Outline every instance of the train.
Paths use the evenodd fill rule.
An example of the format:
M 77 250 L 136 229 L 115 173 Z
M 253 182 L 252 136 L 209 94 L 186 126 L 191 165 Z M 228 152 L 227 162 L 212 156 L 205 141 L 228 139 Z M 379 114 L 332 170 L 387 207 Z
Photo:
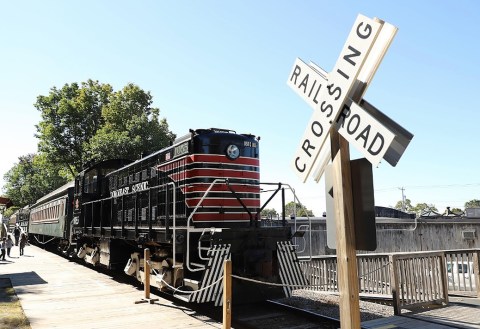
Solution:
M 251 134 L 240 134 L 228 129 L 209 128 L 191 130 L 162 149 L 135 161 L 115 159 L 88 164 L 71 182 L 44 196 L 34 204 L 21 210 L 16 222 L 28 233 L 30 242 L 51 247 L 86 264 L 123 272 L 145 283 L 145 248 L 149 252 L 148 266 L 154 279 L 150 280 L 151 285 L 186 302 L 221 305 L 223 266 L 225 260 L 230 259 L 232 263 L 233 287 L 233 301 L 239 303 L 288 296 L 292 287 L 306 284 L 300 269 L 292 240 L 294 233 L 284 220 L 277 221 L 277 225 L 264 225 L 259 215 L 274 195 L 281 191 L 284 206 L 284 188 L 281 183 L 275 184 L 271 197 L 262 206 L 261 194 L 264 190 L 260 177 L 259 138 Z

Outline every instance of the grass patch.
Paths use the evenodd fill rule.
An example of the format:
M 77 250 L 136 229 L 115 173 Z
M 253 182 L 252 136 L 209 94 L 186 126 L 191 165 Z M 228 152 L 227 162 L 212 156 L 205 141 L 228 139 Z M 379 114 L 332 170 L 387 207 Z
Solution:
M 29 322 L 25 315 L 22 307 L 19 300 L 14 291 L 11 284 L 10 279 L 0 278 L 0 329 L 9 329 L 13 328 L 24 329 L 31 329 Z

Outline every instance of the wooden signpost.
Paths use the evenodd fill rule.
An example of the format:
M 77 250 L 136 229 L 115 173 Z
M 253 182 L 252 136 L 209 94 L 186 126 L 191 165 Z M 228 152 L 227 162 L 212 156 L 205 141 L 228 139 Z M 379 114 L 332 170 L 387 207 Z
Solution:
M 340 295 L 340 319 L 342 329 L 360 329 L 359 294 L 355 240 L 354 201 L 350 160 L 349 143 L 353 144 L 374 166 L 384 159 L 394 167 L 414 136 L 376 109 L 362 98 L 382 59 L 392 41 L 397 29 L 391 25 L 380 20 L 358 15 L 334 68 L 329 74 L 314 64 L 307 65 L 297 58 L 286 83 L 309 104 L 314 110 L 293 160 L 292 167 L 303 183 L 314 172 L 314 178 L 318 181 L 322 175 L 328 162 L 332 161 L 331 173 L 327 183 L 332 185 L 333 193 L 327 197 L 329 203 L 327 217 L 335 218 L 335 226 L 338 272 L 338 280 Z

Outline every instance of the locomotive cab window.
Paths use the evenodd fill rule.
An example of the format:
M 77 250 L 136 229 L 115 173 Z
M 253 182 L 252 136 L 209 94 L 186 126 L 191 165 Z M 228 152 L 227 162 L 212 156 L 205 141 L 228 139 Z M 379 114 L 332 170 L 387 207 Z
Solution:
M 81 194 L 81 189 L 82 183 L 81 185 L 81 180 L 83 176 L 81 175 L 79 175 L 79 179 L 78 177 L 75 181 L 75 194 Z
M 83 192 L 86 193 L 96 193 L 97 191 L 97 173 L 96 169 L 85 174 L 84 179 L 84 187 Z

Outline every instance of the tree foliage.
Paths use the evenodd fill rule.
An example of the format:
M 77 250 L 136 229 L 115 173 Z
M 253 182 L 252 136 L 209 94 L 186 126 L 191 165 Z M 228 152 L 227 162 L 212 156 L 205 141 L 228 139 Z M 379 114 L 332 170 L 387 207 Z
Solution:
M 261 216 L 262 218 L 275 219 L 279 216 L 278 215 L 277 211 L 273 208 L 269 209 L 263 209 L 261 213 Z
M 450 209 L 451 213 L 458 214 L 462 214 L 463 212 L 463 210 L 459 208 L 454 208 L 456 207 L 452 208 L 451 211 Z
M 13 207 L 10 207 L 2 212 L 3 217 L 8 218 L 19 209 L 21 208 L 16 206 L 11 206 Z
M 307 209 L 307 208 L 300 203 L 298 203 L 291 201 L 285 205 L 285 207 L 286 217 L 291 216 L 295 213 L 297 217 L 314 217 L 314 215 L 312 211 Z
M 113 158 L 137 159 L 143 154 L 157 150 L 167 145 L 176 136 L 168 128 L 166 120 L 159 120 L 159 109 L 151 106 L 153 102 L 151 94 L 144 91 L 134 84 L 129 84 L 119 91 L 115 92 L 109 84 L 102 84 L 97 81 L 88 80 L 88 82 L 67 84 L 60 89 L 53 87 L 48 96 L 38 96 L 35 106 L 41 113 L 42 120 L 36 127 L 39 140 L 39 150 L 51 164 L 66 167 L 73 176 L 82 169 L 83 164 L 93 160 L 98 161 Z
M 419 215 L 425 211 L 438 211 L 438 210 L 435 205 L 431 204 L 423 203 L 417 203 L 414 207 L 412 204 L 410 199 L 405 199 L 405 203 L 403 204 L 401 200 L 397 202 L 394 208 L 400 210 L 402 210 L 404 205 L 405 209 L 405 212 L 414 213 L 418 214 Z
M 110 85 L 88 80 L 87 82 L 66 84 L 61 88 L 52 87 L 48 95 L 39 95 L 34 106 L 41 114 L 41 120 L 36 127 L 36 136 L 39 140 L 37 155 L 30 154 L 19 158 L 19 163 L 15 164 L 4 176 L 5 184 L 4 191 L 16 206 L 22 206 L 33 203 L 42 196 L 64 184 L 82 170 L 84 164 L 91 161 L 98 161 L 115 158 L 137 159 L 146 153 L 150 153 L 168 145 L 176 136 L 169 131 L 167 121 L 159 118 L 160 109 L 152 107 L 153 100 L 150 93 L 144 91 L 134 84 L 128 84 L 121 90 L 115 92 Z
M 417 203 L 415 207 L 413 207 L 412 212 L 414 212 L 418 215 L 420 215 L 425 212 L 432 211 L 438 212 L 438 210 L 435 205 L 431 204 L 423 203 Z
M 15 164 L 4 176 L 5 183 L 4 190 L 15 206 L 22 207 L 26 205 L 35 203 L 41 197 L 67 182 L 71 177 L 57 167 L 51 164 L 43 157 L 39 155 L 30 154 L 19 157 L 19 162 Z
M 406 212 L 411 212 L 413 207 L 410 199 L 405 199 L 405 203 L 402 202 L 402 200 L 398 201 L 395 206 L 394 208 L 398 210 L 403 210 Z
M 480 200 L 476 199 L 472 199 L 474 200 L 471 200 L 465 203 L 465 209 L 468 208 L 476 208 L 480 207 Z
M 137 86 L 129 84 L 120 91 L 111 94 L 109 103 L 105 105 L 102 111 L 103 126 L 99 129 L 86 146 L 87 154 L 90 159 L 103 160 L 113 158 L 125 158 L 134 160 L 140 158 L 143 154 L 155 151 L 167 145 L 170 141 L 174 139 L 175 135 L 168 130 L 168 125 L 165 119 L 159 120 L 159 109 L 151 107 L 152 103 L 152 97 L 149 93 L 142 90 Z
M 107 84 L 101 84 L 96 81 L 89 80 L 79 85 L 78 83 L 66 84 L 60 89 L 52 87 L 48 96 L 38 96 L 35 105 L 36 109 L 41 112 L 41 122 L 36 126 L 37 130 L 36 136 L 39 140 L 38 148 L 46 157 L 51 164 L 65 167 L 74 175 L 81 170 L 83 163 L 88 160 L 85 156 L 84 147 L 96 133 L 103 124 L 102 109 L 109 101 L 109 97 L 112 92 L 112 87 Z

